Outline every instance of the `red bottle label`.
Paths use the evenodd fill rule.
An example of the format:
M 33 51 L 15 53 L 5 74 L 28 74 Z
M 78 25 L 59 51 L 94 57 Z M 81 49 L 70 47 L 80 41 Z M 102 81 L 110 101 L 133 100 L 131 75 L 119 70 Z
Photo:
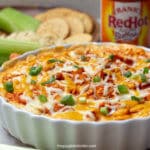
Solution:
M 110 0 L 102 0 L 101 9 L 101 37 L 102 41 L 123 42 L 127 43 L 143 45 L 147 46 L 149 41 L 148 36 L 148 35 L 150 16 L 148 7 L 149 5 L 147 1 L 127 2 L 116 1 Z

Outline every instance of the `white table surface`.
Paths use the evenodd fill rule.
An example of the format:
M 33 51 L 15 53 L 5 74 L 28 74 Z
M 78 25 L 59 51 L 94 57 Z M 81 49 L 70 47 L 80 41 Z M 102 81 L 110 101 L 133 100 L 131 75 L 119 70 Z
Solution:
M 16 146 L 25 147 L 31 147 L 29 146 L 28 146 L 22 143 L 12 136 L 3 128 L 1 124 L 0 125 L 0 144 L 4 144 Z
M 99 18 L 100 10 L 100 0 L 0 0 L 0 6 L 41 6 L 47 8 L 60 6 L 73 8 L 81 10 L 86 12 L 93 16 L 93 17 L 98 18 Z

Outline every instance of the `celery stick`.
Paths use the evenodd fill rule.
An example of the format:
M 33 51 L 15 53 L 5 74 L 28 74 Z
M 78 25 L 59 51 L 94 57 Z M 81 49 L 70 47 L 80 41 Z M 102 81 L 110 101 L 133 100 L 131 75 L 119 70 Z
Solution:
M 15 52 L 16 53 L 22 53 L 32 50 L 36 49 L 41 47 L 42 46 L 38 43 L 34 42 L 25 42 L 16 40 L 4 39 L 0 38 L 0 55 L 6 54 L 8 55 Z
M 1 29 L 9 33 L 23 31 L 35 31 L 38 27 L 40 23 L 40 22 L 32 17 L 25 14 L 12 8 L 6 8 L 0 11 L 0 29 Z
M 9 60 L 9 55 L 0 55 L 0 67 L 5 61 Z

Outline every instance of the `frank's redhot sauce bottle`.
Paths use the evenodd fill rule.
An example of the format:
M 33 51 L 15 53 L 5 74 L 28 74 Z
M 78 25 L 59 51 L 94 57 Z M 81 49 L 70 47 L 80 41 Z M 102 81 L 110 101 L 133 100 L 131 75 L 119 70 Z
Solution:
M 101 13 L 100 11 L 101 17 L 101 41 L 106 42 L 113 42 L 126 43 L 133 44 L 137 45 L 150 46 L 150 0 L 101 0 Z

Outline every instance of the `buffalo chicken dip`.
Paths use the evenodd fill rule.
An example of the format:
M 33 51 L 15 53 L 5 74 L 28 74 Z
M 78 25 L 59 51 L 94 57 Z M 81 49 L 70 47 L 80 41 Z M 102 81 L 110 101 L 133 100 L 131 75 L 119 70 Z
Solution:
M 17 59 L 4 65 L 0 75 L 0 96 L 4 98 L 9 103 L 20 109 L 39 115 L 43 115 L 51 118 L 81 121 L 98 121 L 121 120 L 136 118 L 146 117 L 150 116 L 150 57 L 149 52 L 147 52 L 142 49 L 135 46 L 123 44 L 106 44 L 101 46 L 91 45 L 84 45 L 72 46 L 67 48 L 63 47 L 49 48 L 42 50 L 35 55 L 33 54 L 28 55 L 25 59 Z

